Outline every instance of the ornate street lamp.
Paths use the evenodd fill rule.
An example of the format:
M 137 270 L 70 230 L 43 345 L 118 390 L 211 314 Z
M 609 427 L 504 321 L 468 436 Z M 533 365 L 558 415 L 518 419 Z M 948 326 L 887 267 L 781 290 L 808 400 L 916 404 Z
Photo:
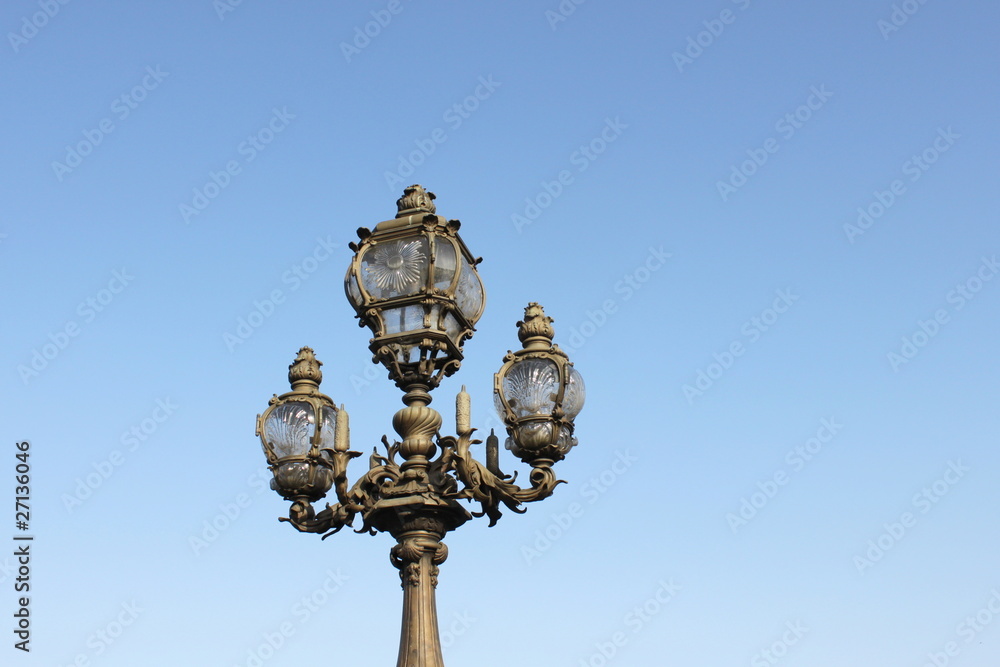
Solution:
M 423 386 L 428 390 L 438 386 L 442 375 L 449 376 L 457 370 L 463 357 L 462 345 L 472 334 L 485 305 L 485 294 L 476 267 L 481 258 L 475 260 L 458 234 L 460 222 L 435 215 L 434 195 L 415 184 L 407 189 L 397 203 L 399 211 L 395 219 L 379 223 L 373 232 L 365 228 L 359 228 L 360 245 L 352 243 L 351 248 L 356 253 L 347 274 L 344 287 L 362 326 L 368 326 L 374 334 L 370 347 L 376 361 L 383 363 L 398 386 L 406 390 L 413 386 Z
M 311 520 L 314 515 L 311 503 L 324 497 L 336 480 L 340 490 L 346 486 L 346 477 L 336 476 L 335 471 L 345 469 L 348 460 L 360 454 L 348 451 L 348 416 L 345 410 L 338 411 L 331 399 L 318 390 L 322 379 L 321 362 L 317 360 L 311 348 L 303 347 L 289 368 L 288 377 L 292 390 L 270 400 L 268 409 L 257 418 L 257 433 L 261 438 L 262 446 L 273 476 L 271 488 L 293 503 L 289 515 L 296 521 Z
M 355 254 L 344 285 L 361 324 L 372 329 L 370 351 L 404 393 L 404 407 L 393 416 L 393 427 L 402 440 L 391 442 L 383 435 L 384 456 L 373 450 L 367 473 L 348 489 L 347 462 L 361 453 L 350 451 L 347 413 L 319 390 L 321 365 L 310 348 L 302 348 L 289 370 L 292 391 L 272 398 L 268 408 L 257 420 L 257 431 L 274 478 L 270 486 L 292 504 L 287 521 L 300 531 L 332 535 L 361 515 L 364 524 L 356 532 L 389 532 L 398 542 L 390 551 L 391 562 L 399 569 L 404 593 L 402 628 L 397 667 L 443 667 L 434 596 L 439 566 L 448 556 L 442 537 L 475 516 L 488 516 L 492 527 L 501 516 L 500 506 L 523 513 L 522 503 L 545 499 L 560 482 L 551 469 L 575 444 L 573 421 L 584 403 L 584 383 L 564 352 L 553 344 L 552 321 L 537 303 L 528 304 L 517 333 L 525 348 L 507 354 L 494 382 L 496 407 L 508 430 L 507 448 L 531 467 L 529 488 L 518 487 L 499 469 L 497 436 L 488 437 L 486 466 L 470 454 L 475 429 L 470 426 L 470 398 L 463 387 L 456 400 L 456 436 L 440 436 L 441 414 L 429 407 L 431 390 L 460 367 L 464 341 L 471 336 L 486 302 L 475 260 L 457 233 L 461 223 L 436 216 L 432 194 L 415 184 L 405 190 L 395 219 L 379 223 L 374 230 L 359 229 L 360 244 L 350 244 Z M 333 488 L 338 502 L 318 512 L 311 506 Z M 481 511 L 472 514 L 458 501 L 478 501 Z
M 510 435 L 505 446 L 529 465 L 541 460 L 552 462 L 563 459 L 570 448 L 578 444 L 573 435 L 573 421 L 583 407 L 585 389 L 582 377 L 569 361 L 567 354 L 552 343 L 553 335 L 552 318 L 546 317 L 540 305 L 532 302 L 526 309 L 524 322 L 519 322 L 519 338 L 526 348 L 506 355 L 503 366 L 494 378 L 494 399 L 498 413 L 507 425 Z

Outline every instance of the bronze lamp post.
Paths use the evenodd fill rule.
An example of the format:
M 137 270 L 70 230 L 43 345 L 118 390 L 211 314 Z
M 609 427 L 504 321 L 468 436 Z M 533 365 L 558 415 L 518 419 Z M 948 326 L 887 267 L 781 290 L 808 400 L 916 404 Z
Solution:
M 456 400 L 456 436 L 441 436 L 442 415 L 430 407 L 431 391 L 461 366 L 464 341 L 472 336 L 485 304 L 485 293 L 476 268 L 478 263 L 457 233 L 461 223 L 436 215 L 433 194 L 414 184 L 398 201 L 396 218 L 379 223 L 374 230 L 359 229 L 360 244 L 350 243 L 355 254 L 345 280 L 346 293 L 362 325 L 371 328 L 370 351 L 403 393 L 404 407 L 393 416 L 393 428 L 402 440 L 391 442 L 383 435 L 384 457 L 374 448 L 367 472 L 349 488 L 346 464 L 361 453 L 349 450 L 348 414 L 318 389 L 323 376 L 313 350 L 303 346 L 289 369 L 290 392 L 272 397 L 268 408 L 257 419 L 257 429 L 273 478 L 271 488 L 292 503 L 286 520 L 301 532 L 323 533 L 324 539 L 362 516 L 361 533 L 389 532 L 396 540 L 389 558 L 400 574 L 404 594 L 401 636 L 397 667 L 443 667 L 434 593 L 440 564 L 448 557 L 442 537 L 475 516 L 488 516 L 492 527 L 501 515 L 500 506 L 523 513 L 522 503 L 545 499 L 560 482 L 551 468 L 576 444 L 573 421 L 584 404 L 584 381 L 553 340 L 552 321 L 537 303 L 529 304 L 517 331 L 524 349 L 508 353 L 494 380 L 494 402 L 508 433 L 506 447 L 531 467 L 530 488 L 522 488 L 500 470 L 497 436 L 488 436 L 485 466 L 470 454 L 475 429 L 470 426 L 470 398 L 463 387 Z M 338 502 L 317 512 L 312 506 L 334 487 Z M 478 501 L 481 511 L 470 513 L 460 501 Z

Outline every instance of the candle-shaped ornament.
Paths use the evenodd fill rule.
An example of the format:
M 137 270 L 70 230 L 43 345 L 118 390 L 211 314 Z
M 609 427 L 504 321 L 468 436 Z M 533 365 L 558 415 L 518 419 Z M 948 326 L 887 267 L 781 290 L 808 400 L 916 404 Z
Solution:
M 499 441 L 495 433 L 493 428 L 487 439 L 486 446 L 486 466 L 489 471 L 498 476 L 502 476 L 499 466 Z
M 471 431 L 471 397 L 466 391 L 465 385 L 463 385 L 461 390 L 456 397 L 456 419 L 457 431 L 459 436 L 468 435 Z
M 348 414 L 343 404 L 340 405 L 335 426 L 334 450 L 338 452 L 346 452 L 349 448 L 349 419 Z

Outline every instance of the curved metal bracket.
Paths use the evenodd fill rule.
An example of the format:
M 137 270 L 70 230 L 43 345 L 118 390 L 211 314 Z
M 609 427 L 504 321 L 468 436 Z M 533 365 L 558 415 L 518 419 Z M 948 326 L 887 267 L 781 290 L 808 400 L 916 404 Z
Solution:
M 489 527 L 494 526 L 502 515 L 500 508 L 501 504 L 516 513 L 524 513 L 526 508 L 521 507 L 522 503 L 539 501 L 550 496 L 557 485 L 564 482 L 556 478 L 550 461 L 539 461 L 534 464 L 529 477 L 532 487 L 525 489 L 513 484 L 514 477 L 494 473 L 471 455 L 470 445 L 482 442 L 470 439 L 476 429 L 470 429 L 468 433 L 456 437 L 450 436 L 438 438 L 438 445 L 443 449 L 442 460 L 450 470 L 454 470 L 464 487 L 450 496 L 459 499 L 470 499 L 480 503 L 482 511 L 474 516 L 488 515 L 490 519 Z

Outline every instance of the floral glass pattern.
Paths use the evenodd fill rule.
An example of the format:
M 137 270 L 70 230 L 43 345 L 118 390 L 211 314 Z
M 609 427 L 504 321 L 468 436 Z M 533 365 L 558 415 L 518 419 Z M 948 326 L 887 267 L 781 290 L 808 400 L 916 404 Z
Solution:
M 403 239 L 376 244 L 367 251 L 363 259 L 363 281 L 365 289 L 375 298 L 389 298 L 418 292 L 425 282 L 428 263 L 428 256 L 425 238 L 415 239 Z

